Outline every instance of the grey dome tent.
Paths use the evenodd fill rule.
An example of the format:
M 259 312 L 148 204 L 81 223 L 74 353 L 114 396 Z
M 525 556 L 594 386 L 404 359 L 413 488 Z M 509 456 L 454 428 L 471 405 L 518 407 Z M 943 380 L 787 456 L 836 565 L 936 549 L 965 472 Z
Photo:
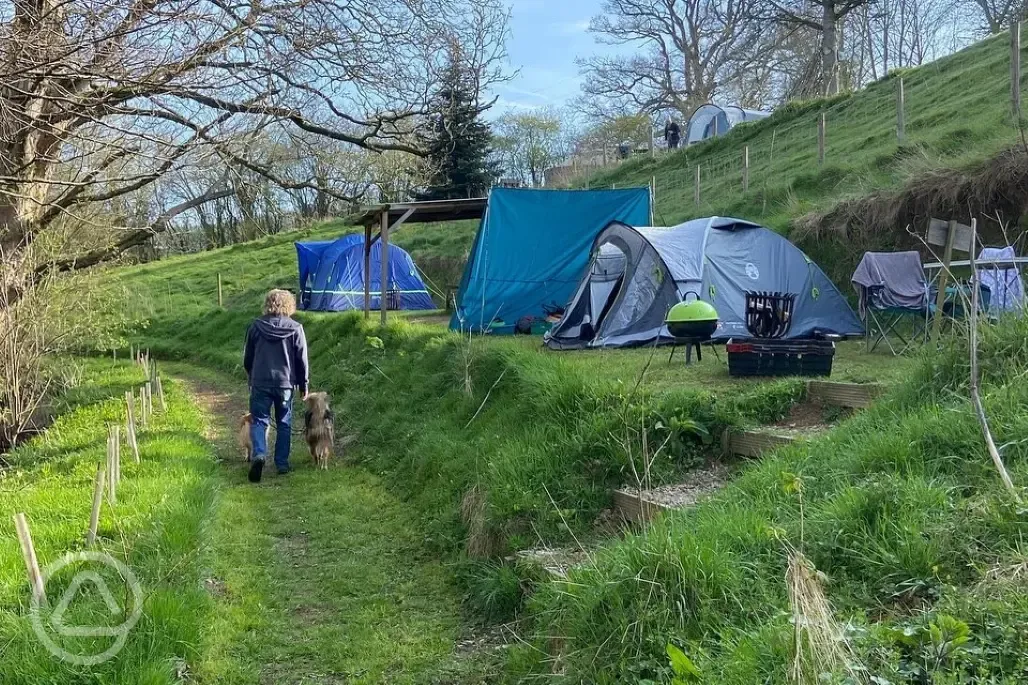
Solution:
M 705 104 L 697 108 L 691 116 L 687 125 L 685 139 L 687 144 L 694 144 L 713 137 L 726 134 L 731 128 L 740 123 L 754 121 L 770 117 L 770 112 L 746 109 L 733 105 L 723 107 L 712 104 Z
M 693 220 L 671 228 L 632 227 L 620 222 L 609 223 L 594 240 L 590 262 L 561 320 L 545 335 L 545 344 L 552 349 L 613 348 L 672 342 L 663 322 L 668 309 L 691 293 L 715 306 L 720 319 L 713 340 L 750 336 L 745 324 L 745 292 L 750 291 L 789 292 L 797 295 L 788 338 L 812 337 L 818 334 L 863 335 L 863 326 L 844 297 L 816 264 L 786 238 L 769 229 L 740 219 L 712 217 Z

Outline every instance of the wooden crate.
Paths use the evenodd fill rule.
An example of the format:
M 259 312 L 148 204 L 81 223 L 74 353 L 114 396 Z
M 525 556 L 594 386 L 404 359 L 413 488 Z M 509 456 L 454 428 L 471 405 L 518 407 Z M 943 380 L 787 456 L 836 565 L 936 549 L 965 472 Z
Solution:
M 860 409 L 868 406 L 885 390 L 881 384 L 868 384 L 815 381 L 809 381 L 807 385 L 807 394 L 809 398 L 819 400 L 825 404 L 848 408 Z
M 640 497 L 639 492 L 625 489 L 616 489 L 613 493 L 614 508 L 627 520 L 633 522 L 643 522 L 651 520 L 661 512 L 665 511 L 670 508 L 657 502 Z
M 722 437 L 722 443 L 725 453 L 747 457 L 758 457 L 764 452 L 780 446 L 793 443 L 796 438 L 764 432 L 727 429 Z

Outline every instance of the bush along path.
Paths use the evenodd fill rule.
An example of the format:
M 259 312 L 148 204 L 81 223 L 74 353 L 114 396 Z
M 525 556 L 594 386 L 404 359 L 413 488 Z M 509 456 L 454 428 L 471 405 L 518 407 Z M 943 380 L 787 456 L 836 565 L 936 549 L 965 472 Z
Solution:
M 472 644 L 460 614 L 460 599 L 450 583 L 448 570 L 425 549 L 417 519 L 366 470 L 344 466 L 339 454 L 329 471 L 315 470 L 299 435 L 295 437 L 292 461 L 297 470 L 284 477 L 269 472 L 259 486 L 249 483 L 234 435 L 245 406 L 245 389 L 236 380 L 208 371 L 177 365 L 172 371 L 184 380 L 204 412 L 210 415 L 211 437 L 221 461 L 223 487 L 210 533 L 210 571 L 206 584 L 219 608 L 204 651 L 203 681 L 226 683 L 470 683 L 490 681 L 491 651 L 463 651 L 457 644 Z

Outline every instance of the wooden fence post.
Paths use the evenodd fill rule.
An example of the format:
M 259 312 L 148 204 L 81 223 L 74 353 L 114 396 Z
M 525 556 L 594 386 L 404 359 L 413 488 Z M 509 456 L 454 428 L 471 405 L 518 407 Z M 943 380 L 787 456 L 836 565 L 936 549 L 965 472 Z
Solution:
M 818 163 L 819 167 L 824 166 L 826 156 L 825 152 L 826 140 L 826 113 L 822 112 L 818 120 L 818 137 L 817 141 L 818 145 Z
M 217 289 L 218 307 L 223 309 L 223 291 L 222 276 L 220 271 L 217 276 Z
M 897 91 L 897 140 L 901 145 L 905 140 L 905 94 L 904 81 L 901 76 L 898 80 Z
M 130 390 L 126 392 L 127 419 L 126 420 L 126 439 L 129 446 L 133 453 L 135 464 L 140 462 L 137 442 L 136 437 L 134 409 L 134 393 Z
M 103 493 L 105 488 L 105 482 L 106 472 L 104 466 L 99 464 L 95 478 L 90 520 L 86 540 L 86 547 L 90 546 L 95 542 L 102 502 Z
M 749 189 L 749 177 L 750 169 L 749 150 L 749 146 L 745 146 L 743 152 L 743 161 L 742 180 L 743 192 L 747 193 Z
M 697 163 L 695 170 L 694 204 L 698 207 L 700 205 L 701 193 L 701 166 Z
M 381 274 L 380 278 L 381 282 L 380 303 L 380 322 L 382 326 L 386 326 L 389 300 L 388 296 L 389 284 L 389 211 L 383 211 L 381 219 L 380 237 L 381 245 Z
M 1012 112 L 1015 119 L 1015 123 L 1019 124 L 1021 112 L 1021 79 L 1020 56 L 1021 47 L 1020 32 L 1020 22 L 1016 21 L 1011 24 L 1010 30 L 1011 46 L 1011 96 Z
M 117 466 L 113 449 L 110 438 L 110 430 L 108 430 L 107 452 L 106 459 L 107 466 L 106 470 L 108 474 L 107 483 L 108 494 L 112 506 L 117 504 L 117 493 L 118 477 Z
M 14 517 L 15 524 L 28 574 L 33 590 L 33 596 L 41 602 L 45 601 L 45 592 L 44 585 L 32 539 L 29 526 L 24 513 L 17 513 Z
M 956 220 L 950 220 L 948 224 L 946 241 L 942 261 L 942 267 L 938 281 L 938 290 L 936 302 L 936 309 L 932 322 L 931 339 L 935 342 L 939 333 L 943 316 L 943 310 L 946 298 L 946 293 L 955 237 L 957 232 L 957 224 Z

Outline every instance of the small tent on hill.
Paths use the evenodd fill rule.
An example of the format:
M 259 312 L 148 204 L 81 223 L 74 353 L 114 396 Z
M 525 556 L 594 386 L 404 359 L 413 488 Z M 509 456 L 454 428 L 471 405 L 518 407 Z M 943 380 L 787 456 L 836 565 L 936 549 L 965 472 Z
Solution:
M 786 337 L 801 338 L 820 333 L 862 335 L 862 324 L 840 292 L 816 264 L 783 236 L 756 224 L 732 218 L 713 217 L 690 221 L 672 228 L 632 227 L 621 222 L 611 222 L 595 239 L 591 259 L 564 315 L 545 337 L 546 344 L 552 349 L 571 349 L 633 346 L 672 341 L 663 323 L 669 308 L 691 293 L 715 306 L 720 318 L 714 340 L 750 336 L 745 324 L 745 295 L 747 291 L 789 292 L 797 294 L 791 327 Z
M 296 242 L 300 283 L 300 309 L 315 311 L 341 311 L 364 308 L 364 236 L 351 233 L 333 241 Z M 387 308 L 394 310 L 430 310 L 436 308 L 412 258 L 402 249 L 390 243 L 388 256 L 389 276 L 387 287 Z M 371 309 L 381 309 L 381 241 L 376 241 L 371 244 L 370 272 Z
M 686 144 L 693 144 L 707 139 L 726 134 L 731 128 L 740 123 L 759 120 L 770 116 L 769 112 L 745 109 L 732 105 L 723 107 L 711 104 L 706 104 L 697 108 L 691 116 L 686 128 Z
M 525 316 L 540 320 L 559 312 L 569 300 L 589 261 L 591 248 L 597 233 L 612 221 L 643 224 L 650 221 L 650 196 L 648 188 L 597 190 L 553 190 L 493 188 L 458 290 L 456 309 L 450 325 L 451 329 L 513 333 L 516 323 Z

